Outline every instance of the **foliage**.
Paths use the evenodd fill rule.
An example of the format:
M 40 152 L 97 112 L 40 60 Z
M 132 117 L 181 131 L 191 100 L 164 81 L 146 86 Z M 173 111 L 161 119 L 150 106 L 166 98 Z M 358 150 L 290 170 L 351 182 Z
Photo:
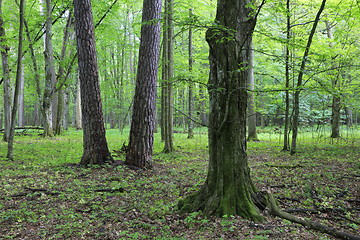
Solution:
M 223 216 L 223 218 L 203 218 L 199 212 L 179 216 L 175 209 L 178 199 L 198 189 L 205 179 L 207 163 L 207 137 L 203 129 L 195 129 L 195 139 L 187 139 L 187 134 L 175 133 L 175 141 L 176 151 L 170 154 L 161 153 L 162 148 L 159 133 L 155 137 L 154 170 L 138 171 L 131 170 L 122 165 L 114 166 L 79 167 L 77 163 L 82 153 L 82 131 L 71 130 L 63 135 L 48 139 L 40 138 L 36 132 L 15 136 L 15 161 L 8 161 L 5 157 L 5 143 L 0 143 L 1 182 L 0 213 L 1 236 L 5 239 L 27 238 L 38 239 L 42 238 L 51 239 L 117 239 L 121 238 L 138 239 L 274 239 L 306 238 L 328 239 L 326 236 L 269 216 L 267 223 L 255 223 L 236 216 Z M 282 134 L 276 133 L 274 128 L 260 128 L 259 138 L 260 142 L 248 142 L 249 161 L 254 181 L 259 189 L 270 189 L 280 202 L 282 208 L 292 211 L 310 209 L 296 214 L 323 222 L 356 234 L 359 226 L 359 213 L 356 200 L 358 178 L 360 171 L 358 146 L 360 142 L 358 127 L 353 130 L 346 130 L 348 137 L 334 141 L 327 138 L 329 129 L 301 128 L 299 137 L 302 141 L 298 148 L 302 154 L 293 156 L 279 151 Z M 128 128 L 120 135 L 117 130 L 108 130 L 107 135 L 110 148 L 117 150 L 127 140 Z M 115 160 L 123 161 L 125 157 L 123 153 L 114 151 Z

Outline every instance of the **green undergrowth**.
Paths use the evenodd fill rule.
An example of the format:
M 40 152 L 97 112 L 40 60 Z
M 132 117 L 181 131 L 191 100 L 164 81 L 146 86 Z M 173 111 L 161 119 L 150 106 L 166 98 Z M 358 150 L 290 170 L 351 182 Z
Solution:
M 163 146 L 158 132 L 155 136 L 155 143 L 153 161 L 154 169 L 146 171 L 134 171 L 122 166 L 82 167 L 78 166 L 82 153 L 82 132 L 73 130 L 52 138 L 41 138 L 37 133 L 15 136 L 14 161 L 5 159 L 7 146 L 5 142 L 0 142 L 0 185 L 0 239 L 292 239 L 330 239 L 330 237 L 310 231 L 286 221 L 268 216 L 268 223 L 255 223 L 237 216 L 225 216 L 221 218 L 203 218 L 200 212 L 179 215 L 176 208 L 178 200 L 200 188 L 206 177 L 208 154 L 206 129 L 196 129 L 194 139 L 188 139 L 186 134 L 178 131 L 174 135 L 175 152 L 168 154 L 162 153 Z M 360 169 L 358 148 L 360 141 L 359 132 L 357 128 L 348 136 L 335 141 L 325 137 L 315 137 L 314 133 L 305 128 L 301 132 L 297 155 L 290 156 L 288 152 L 282 152 L 281 135 L 272 128 L 259 129 L 259 142 L 248 142 L 249 163 L 255 185 L 261 190 L 271 190 L 279 201 L 281 207 L 303 217 L 307 217 L 353 233 L 359 232 L 359 207 L 358 188 Z M 107 130 L 107 139 L 115 160 L 121 161 L 125 159 L 124 153 L 119 152 L 123 143 L 127 144 L 128 128 L 122 134 L 117 130 Z

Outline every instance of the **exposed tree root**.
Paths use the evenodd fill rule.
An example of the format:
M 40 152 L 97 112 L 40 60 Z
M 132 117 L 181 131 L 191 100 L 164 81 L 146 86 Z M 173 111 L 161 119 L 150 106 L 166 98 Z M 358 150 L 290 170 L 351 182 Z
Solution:
M 330 235 L 340 239 L 351 240 L 360 240 L 360 236 L 357 236 L 353 235 L 343 232 L 337 230 L 337 229 L 320 224 L 320 223 L 304 219 L 299 218 L 280 209 L 276 201 L 271 193 L 265 192 L 261 192 L 264 193 L 264 198 L 263 202 L 267 202 L 266 203 L 270 209 L 270 211 L 272 214 L 284 219 L 300 224 L 307 228 L 313 229 Z

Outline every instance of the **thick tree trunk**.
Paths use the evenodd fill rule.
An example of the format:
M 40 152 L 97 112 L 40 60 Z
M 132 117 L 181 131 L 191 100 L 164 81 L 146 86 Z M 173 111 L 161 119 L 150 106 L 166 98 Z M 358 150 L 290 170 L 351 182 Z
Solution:
M 201 190 L 180 202 L 179 206 L 182 211 L 195 211 L 202 210 L 204 214 L 220 216 L 227 215 L 240 215 L 255 220 L 263 220 L 259 210 L 254 201 L 257 191 L 252 182 L 247 160 L 246 147 L 246 110 L 247 106 L 246 75 L 247 57 L 244 50 L 245 43 L 251 40 L 256 21 L 249 1 L 235 1 L 219 0 L 217 11 L 216 21 L 219 28 L 212 28 L 208 30 L 206 36 L 210 49 L 210 71 L 209 84 L 210 106 L 209 129 L 209 165 L 207 179 Z
M 141 39 L 139 53 L 139 61 L 138 65 L 136 86 L 133 107 L 133 111 L 130 134 L 129 149 L 126 155 L 126 159 L 125 163 L 128 165 L 135 166 L 141 168 L 152 168 L 153 135 L 155 130 L 156 104 L 156 88 L 158 68 L 160 32 L 160 24 L 161 0 L 144 0 L 143 5 L 141 35 Z
M 81 87 L 81 98 L 83 129 L 83 155 L 80 164 L 82 165 L 95 164 L 104 164 L 109 162 L 113 162 L 107 143 L 103 118 L 98 71 L 96 53 L 94 29 L 91 4 L 90 0 L 74 0 L 74 8 L 75 24 L 77 43 L 79 70 L 79 76 Z
M 49 137 L 53 136 L 53 116 L 52 112 L 53 88 L 56 78 L 55 73 L 54 59 L 52 43 L 52 0 L 46 0 L 46 22 L 45 27 L 46 31 L 45 36 L 45 49 L 44 53 L 45 59 L 45 85 L 43 97 L 43 102 L 42 109 L 43 113 L 44 129 L 44 137 L 50 136 Z
M 10 72 L 8 60 L 8 51 L 11 49 L 5 44 L 6 36 L 4 27 L 4 23 L 2 15 L 3 15 L 2 10 L 2 0 L 0 0 L 0 44 L 2 61 L 3 81 L 3 86 L 4 94 L 3 98 L 4 104 L 4 126 L 5 132 L 4 130 L 3 140 L 7 142 L 9 138 L 10 133 L 11 115 L 11 106 L 12 104 L 10 78 Z

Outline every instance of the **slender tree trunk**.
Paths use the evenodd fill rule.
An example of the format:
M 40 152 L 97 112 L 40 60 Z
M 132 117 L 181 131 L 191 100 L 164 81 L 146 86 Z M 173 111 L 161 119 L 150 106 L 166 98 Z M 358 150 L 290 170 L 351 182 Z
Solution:
M 10 133 L 11 115 L 11 101 L 12 101 L 11 97 L 10 72 L 8 60 L 8 51 L 11 49 L 6 45 L 5 40 L 6 42 L 6 37 L 3 18 L 2 5 L 2 0 L 0 0 L 0 44 L 2 61 L 3 81 L 3 86 L 4 94 L 3 98 L 4 104 L 4 126 L 5 132 L 4 130 L 3 140 L 7 142 L 9 138 Z
M 76 92 L 75 112 L 75 128 L 78 130 L 83 129 L 82 124 L 82 119 L 81 102 L 81 93 L 80 80 L 78 80 Z
M 172 85 L 173 77 L 173 66 L 174 62 L 173 55 L 173 40 L 174 36 L 173 29 L 173 0 L 165 0 L 165 14 L 164 35 L 164 39 L 163 43 L 164 47 L 163 52 L 163 83 L 163 94 L 162 98 L 163 102 L 162 106 L 163 106 L 162 112 L 163 119 L 162 123 L 164 127 L 163 128 L 164 134 L 163 132 L 164 142 L 165 146 L 163 152 L 168 153 L 174 151 L 173 142 L 173 83 Z
M 138 65 L 136 86 L 134 98 L 132 120 L 130 134 L 129 149 L 126 155 L 126 164 L 140 168 L 152 168 L 153 137 L 155 128 L 156 106 L 156 90 L 159 54 L 160 26 L 161 0 L 144 0 L 143 5 L 141 37 L 139 52 L 139 60 Z
M 188 94 L 188 117 L 189 115 L 188 122 L 188 138 L 193 138 L 194 136 L 193 130 L 194 126 L 194 122 L 192 121 L 194 105 L 193 102 L 193 85 L 190 81 L 189 85 Z M 194 63 L 193 56 L 193 45 L 192 41 L 193 31 L 191 26 L 189 27 L 188 40 L 188 51 L 189 69 L 190 75 L 192 74 L 193 66 L 193 61 Z M 191 8 L 189 11 L 189 17 L 191 18 L 193 17 L 193 13 Z
M 23 127 L 25 124 L 25 110 L 24 93 L 24 74 L 23 67 L 22 65 L 22 70 L 20 80 L 20 86 L 19 93 L 18 98 L 19 96 L 18 109 L 18 126 Z
M 290 97 L 289 93 L 290 81 L 290 52 L 289 48 L 291 36 L 291 15 L 290 4 L 290 0 L 287 0 L 286 6 L 287 6 L 286 18 L 287 20 L 287 42 L 285 48 L 285 101 L 285 111 L 284 130 L 284 134 L 283 151 L 287 151 L 290 149 L 289 146 L 289 142 L 290 116 L 289 118 L 290 110 Z
M 330 138 L 339 138 L 340 136 L 340 124 L 341 116 L 340 112 L 341 108 L 341 99 L 339 93 L 339 86 L 340 86 L 339 82 L 340 82 L 339 78 L 340 74 L 336 74 L 338 75 L 332 76 L 332 86 L 333 90 L 332 101 L 332 108 L 331 129 L 332 129 Z M 325 21 L 327 33 L 327 35 L 329 39 L 333 39 L 333 30 L 329 22 Z M 334 44 L 330 43 L 330 48 L 332 48 Z M 337 70 L 340 71 L 342 70 Z
M 320 16 L 325 7 L 326 1 L 327 0 L 322 0 L 322 3 L 313 23 L 312 29 L 310 33 L 302 60 L 298 76 L 297 84 L 294 97 L 294 112 L 292 130 L 292 143 L 290 153 L 295 155 L 296 151 L 297 141 L 298 130 L 300 109 L 300 96 L 301 88 L 303 87 L 303 83 L 302 82 L 306 64 L 306 62 L 308 59 L 310 49 L 312 42 L 316 29 L 317 26 L 320 19 Z
M 79 76 L 81 87 L 81 99 L 83 127 L 83 155 L 80 164 L 82 165 L 97 164 L 104 164 L 109 162 L 113 162 L 107 143 L 102 110 L 102 103 L 100 93 L 100 89 L 98 71 L 96 52 L 93 20 L 92 13 L 92 9 L 90 0 L 74 0 L 74 6 L 75 26 L 77 42 L 78 59 L 79 69 Z
M 56 77 L 55 74 L 54 57 L 53 53 L 52 40 L 52 0 L 46 0 L 46 22 L 45 27 L 46 31 L 45 36 L 45 49 L 44 53 L 45 57 L 45 87 L 44 89 L 42 111 L 43 111 L 44 131 L 44 136 L 49 137 L 53 136 L 53 117 L 52 110 L 53 90 Z
M 20 18 L 18 42 L 17 64 L 16 80 L 14 96 L 13 101 L 13 106 L 11 115 L 10 132 L 8 141 L 8 145 L 7 158 L 12 160 L 13 158 L 13 143 L 15 131 L 15 127 L 16 117 L 18 106 L 18 100 L 19 100 L 18 96 L 20 88 L 20 84 L 22 71 L 22 65 L 23 39 L 24 17 L 24 10 L 25 0 L 20 0 L 19 11 Z
M 246 49 L 243 51 L 247 51 L 246 55 L 248 58 L 247 60 L 248 64 L 246 68 L 247 79 L 249 91 L 248 92 L 248 112 L 247 110 L 248 116 L 248 135 L 247 140 L 250 141 L 257 141 L 259 140 L 257 135 L 256 126 L 257 119 L 256 118 L 255 105 L 254 84 L 255 86 L 254 79 L 254 54 L 253 45 L 251 41 L 249 40 L 246 45 Z
M 210 48 L 210 71 L 209 84 L 210 105 L 209 128 L 209 164 L 206 182 L 198 192 L 189 196 L 178 204 L 182 211 L 197 211 L 201 210 L 204 214 L 220 216 L 227 215 L 238 215 L 255 220 L 263 220 L 259 210 L 255 203 L 255 198 L 257 191 L 250 177 L 250 170 L 248 166 L 246 150 L 246 119 L 247 97 L 246 87 L 247 83 L 246 70 L 248 57 L 244 48 L 246 42 L 251 40 L 256 21 L 256 16 L 252 7 L 253 2 L 241 0 L 235 1 L 219 0 L 217 6 L 216 25 L 220 28 L 210 28 L 205 35 Z
M 57 106 L 56 110 L 57 110 L 55 123 L 54 126 L 55 133 L 56 135 L 60 135 L 61 134 L 63 129 L 64 105 L 64 89 L 63 91 L 65 80 L 66 82 L 65 65 L 64 63 L 65 59 L 67 50 L 67 46 L 69 42 L 70 38 L 70 27 L 72 26 L 73 22 L 72 14 L 70 11 L 68 16 L 67 23 L 65 27 L 64 32 L 62 48 L 60 58 L 60 63 L 58 72 L 57 77 L 58 81 L 60 84 L 59 88 L 56 89 L 57 93 L 57 99 L 56 104 L 57 102 Z

